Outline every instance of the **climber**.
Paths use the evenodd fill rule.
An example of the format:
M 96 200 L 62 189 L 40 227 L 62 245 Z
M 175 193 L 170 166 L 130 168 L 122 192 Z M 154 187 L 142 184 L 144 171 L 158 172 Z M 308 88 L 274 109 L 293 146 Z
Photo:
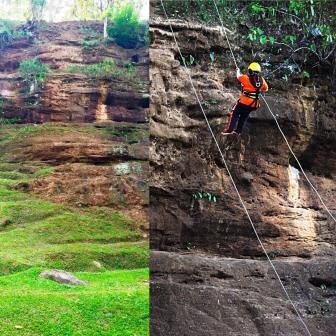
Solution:
M 248 75 L 241 73 L 239 68 L 237 68 L 237 79 L 241 84 L 242 88 L 242 92 L 239 99 L 233 108 L 230 114 L 229 121 L 225 130 L 221 132 L 221 135 L 236 134 L 241 135 L 244 125 L 248 118 L 250 113 L 260 107 L 259 96 L 260 91 L 268 91 L 268 86 L 264 78 L 260 75 L 261 69 L 260 65 L 256 62 L 252 62 L 248 67 Z

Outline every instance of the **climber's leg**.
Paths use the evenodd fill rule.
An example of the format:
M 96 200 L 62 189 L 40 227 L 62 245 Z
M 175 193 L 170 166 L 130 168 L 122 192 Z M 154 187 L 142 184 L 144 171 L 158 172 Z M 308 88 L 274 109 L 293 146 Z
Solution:
M 239 117 L 239 106 L 241 105 L 238 101 L 234 106 L 230 114 L 229 119 L 227 125 L 225 129 L 221 134 L 224 135 L 232 133 L 235 127 Z
M 245 105 L 246 106 L 241 107 L 239 115 L 238 123 L 236 129 L 233 131 L 237 133 L 237 134 L 241 134 L 243 130 L 245 124 L 251 112 L 255 109 Z

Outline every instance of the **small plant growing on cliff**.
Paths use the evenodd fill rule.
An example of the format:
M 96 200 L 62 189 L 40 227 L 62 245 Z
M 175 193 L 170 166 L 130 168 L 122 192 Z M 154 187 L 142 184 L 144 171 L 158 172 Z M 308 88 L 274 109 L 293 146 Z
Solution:
M 327 287 L 323 282 L 320 286 L 320 287 L 322 290 L 326 290 L 327 288 Z
M 135 69 L 134 65 L 130 62 L 125 62 L 122 66 L 117 65 L 113 59 L 106 59 L 101 62 L 84 66 L 71 66 L 67 68 L 67 71 L 71 73 L 82 73 L 93 79 L 110 79 L 110 78 L 131 79 L 135 74 Z
M 137 47 L 142 41 L 146 41 L 145 33 L 146 29 L 139 19 L 139 14 L 132 3 L 128 3 L 110 15 L 113 23 L 108 27 L 107 31 L 109 37 L 114 39 L 116 43 L 122 47 L 131 49 Z
M 99 39 L 97 39 L 89 40 L 85 39 L 82 41 L 82 45 L 83 49 L 90 49 L 98 46 L 103 42 Z
M 3 114 L 4 103 L 4 99 L 2 98 L 0 98 L 0 114 Z
M 20 75 L 23 77 L 25 83 L 29 86 L 31 93 L 40 85 L 43 83 L 47 76 L 50 71 L 50 68 L 39 60 L 35 58 L 36 59 L 29 59 L 21 61 L 19 68 Z

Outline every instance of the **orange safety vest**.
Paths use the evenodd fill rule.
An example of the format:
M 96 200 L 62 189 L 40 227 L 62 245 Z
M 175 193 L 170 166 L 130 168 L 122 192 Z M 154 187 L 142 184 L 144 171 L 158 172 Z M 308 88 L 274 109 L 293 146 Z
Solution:
M 262 91 L 267 91 L 268 89 L 268 85 L 263 77 L 260 77 L 260 81 L 259 82 L 253 83 L 248 75 L 243 74 L 237 78 L 241 84 L 242 86 L 242 92 L 239 99 L 239 102 L 243 104 L 254 108 L 259 108 L 260 106 L 259 97 L 259 92 Z

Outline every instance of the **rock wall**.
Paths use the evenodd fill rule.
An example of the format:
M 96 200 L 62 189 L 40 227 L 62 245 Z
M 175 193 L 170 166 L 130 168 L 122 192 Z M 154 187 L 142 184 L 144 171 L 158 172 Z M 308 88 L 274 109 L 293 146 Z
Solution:
M 13 41 L 0 52 L 0 99 L 3 103 L 0 112 L 0 127 L 2 120 L 9 119 L 12 123 L 25 124 L 35 123 L 35 127 L 22 125 L 7 125 L 1 136 L 0 152 L 1 162 L 16 164 L 19 170 L 22 165 L 49 166 L 53 169 L 51 173 L 19 185 L 18 189 L 36 194 L 47 199 L 79 208 L 92 207 L 111 208 L 122 212 L 132 219 L 136 225 L 145 231 L 148 230 L 147 208 L 148 204 L 148 115 L 149 99 L 148 90 L 149 62 L 148 47 L 133 49 L 124 49 L 113 43 L 104 44 L 100 41 L 103 31 L 103 24 L 99 22 L 63 22 L 61 23 L 42 23 L 38 30 L 27 25 L 22 27 L 28 32 L 27 37 Z M 95 79 L 83 74 L 69 71 L 70 66 L 86 66 L 101 62 L 105 59 L 113 59 L 120 68 L 127 62 L 133 62 L 135 69 L 134 78 L 115 79 L 111 73 L 103 79 Z M 22 60 L 37 58 L 52 69 L 39 89 L 31 93 L 18 72 Z M 86 48 L 85 41 L 93 41 L 97 44 Z M 10 133 L 13 128 L 12 138 L 6 139 L 6 129 Z M 23 138 L 18 135 L 25 132 Z
M 0 95 L 5 100 L 6 112 L 5 116 L 11 118 L 15 117 L 20 118 L 21 122 L 33 122 L 37 123 L 50 122 L 91 122 L 108 120 L 138 122 L 142 123 L 147 122 L 147 114 L 149 101 L 148 92 L 148 48 L 130 49 L 125 49 L 113 44 L 106 45 L 102 43 L 85 49 L 84 40 L 97 40 L 102 34 L 103 27 L 101 23 L 93 22 L 84 23 L 76 22 L 61 23 L 49 24 L 37 30 L 31 30 L 28 37 L 16 40 L 3 50 L 0 55 Z M 78 65 L 88 65 L 100 62 L 107 58 L 114 59 L 120 66 L 126 61 L 134 62 L 137 73 L 134 81 L 109 78 L 104 80 L 93 80 L 82 74 L 69 73 L 67 69 L 71 66 Z M 42 88 L 36 91 L 33 95 L 29 94 L 18 72 L 19 65 L 22 60 L 37 58 L 52 69 Z
M 304 330 L 276 281 L 234 190 L 208 130 L 184 69 L 181 64 L 167 21 L 157 17 L 151 21 L 150 73 L 151 85 L 151 104 L 150 108 L 152 145 L 150 152 L 151 176 L 150 200 L 152 263 L 152 335 L 304 335 Z M 335 321 L 336 279 L 331 270 L 335 265 L 336 244 L 335 223 L 326 212 L 300 172 L 268 111 L 263 107 L 252 115 L 241 138 L 219 139 L 231 172 L 253 221 L 271 258 L 277 259 L 276 264 L 286 287 L 314 336 L 335 334 Z M 308 175 L 333 213 L 335 209 L 336 142 L 334 98 L 322 72 L 321 77 L 310 83 L 285 84 L 278 77 L 270 81 L 271 91 L 265 96 L 275 113 L 290 143 Z M 217 135 L 225 126 L 230 110 L 239 95 L 239 89 L 228 47 L 218 29 L 173 21 L 173 25 L 184 56 L 192 55 L 195 60 L 190 66 L 191 74 L 211 124 Z M 243 69 L 250 60 L 249 47 L 242 42 L 233 46 L 235 54 L 240 55 L 240 65 Z M 192 197 L 197 192 L 206 192 L 217 197 L 218 203 Z M 216 62 L 210 62 L 210 52 L 216 52 Z M 259 56 L 266 59 L 272 58 L 272 54 Z M 314 309 L 322 303 L 326 305 L 323 309 Z M 226 272 L 234 269 L 235 275 Z

